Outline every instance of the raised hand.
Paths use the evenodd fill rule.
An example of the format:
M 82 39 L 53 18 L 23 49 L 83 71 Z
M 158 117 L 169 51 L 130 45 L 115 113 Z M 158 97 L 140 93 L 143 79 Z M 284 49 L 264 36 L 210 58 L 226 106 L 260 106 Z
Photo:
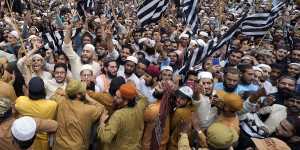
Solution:
M 109 118 L 108 111 L 106 110 L 104 110 L 100 117 L 100 121 L 99 119 L 100 123 L 100 125 L 104 125 L 106 120 Z
M 204 93 L 204 89 L 202 85 L 198 84 L 195 84 L 194 89 L 193 88 L 194 92 L 193 99 L 195 100 L 199 100 L 200 98 L 200 96 L 199 98 L 200 94 Z

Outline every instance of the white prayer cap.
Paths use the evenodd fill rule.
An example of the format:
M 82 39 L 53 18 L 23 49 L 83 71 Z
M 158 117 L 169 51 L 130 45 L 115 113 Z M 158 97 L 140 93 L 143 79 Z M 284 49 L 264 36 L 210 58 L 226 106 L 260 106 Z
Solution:
M 43 60 L 45 59 L 39 54 L 35 54 L 31 56 L 31 59 L 38 58 L 42 59 Z
M 263 70 L 260 68 L 256 66 L 253 66 L 253 70 L 255 71 L 259 71 L 259 72 L 263 73 Z
M 251 57 L 249 56 L 244 56 L 240 59 L 243 60 L 251 60 Z
M 200 35 L 208 38 L 209 36 L 207 32 L 202 31 L 198 34 Z
M 152 40 L 148 38 L 142 38 L 137 42 L 139 43 L 143 43 L 147 46 L 150 47 L 154 47 L 156 43 L 155 44 L 155 40 Z
M 161 71 L 166 70 L 173 72 L 173 68 L 170 66 L 162 66 L 161 69 Z
M 15 137 L 17 140 L 22 141 L 26 141 L 32 139 L 34 136 L 35 135 L 37 126 L 35 121 L 32 117 L 24 116 L 26 117 L 22 117 L 17 119 L 13 122 L 11 129 L 11 132 L 14 138 Z
M 191 99 L 193 98 L 193 90 L 188 86 L 184 86 L 180 88 L 179 87 L 179 91 L 186 96 Z
M 14 30 L 9 33 L 10 34 L 16 38 L 17 39 L 19 39 L 19 33 L 16 31 Z
M 291 63 L 287 65 L 295 65 L 299 67 L 300 67 L 300 63 Z
M 179 39 L 184 38 L 189 38 L 189 35 L 185 33 L 181 33 L 179 37 Z
M 213 76 L 211 72 L 203 71 L 202 71 L 198 73 L 198 79 L 200 80 L 201 79 L 205 79 L 203 78 L 208 79 L 213 79 Z
M 95 47 L 91 44 L 85 44 L 83 48 L 84 49 L 88 49 L 92 51 L 93 52 L 95 52 Z
M 39 37 L 35 35 L 31 35 L 28 37 L 28 41 L 32 41 L 31 40 L 39 38 Z
M 215 17 L 211 17 L 208 19 L 212 20 L 215 20 Z
M 128 56 L 126 59 L 126 61 L 131 61 L 135 63 L 136 65 L 138 63 L 138 59 L 136 57 L 132 56 Z
M 84 65 L 83 64 L 80 70 L 80 73 L 85 70 L 89 70 L 92 71 L 93 76 L 95 72 L 95 71 L 92 66 L 93 65 L 87 64 Z
M 265 69 L 269 72 L 271 72 L 271 70 L 272 70 L 270 66 L 265 64 L 259 64 L 256 66 L 260 68 L 263 69 L 261 68 Z
M 191 40 L 190 43 L 189 47 L 194 47 L 192 46 L 197 45 L 197 41 L 195 40 Z

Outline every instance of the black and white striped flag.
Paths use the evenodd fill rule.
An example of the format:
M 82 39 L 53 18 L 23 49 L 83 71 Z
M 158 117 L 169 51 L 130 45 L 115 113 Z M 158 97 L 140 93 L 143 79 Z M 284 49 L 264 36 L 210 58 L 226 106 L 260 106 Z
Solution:
M 52 49 L 56 52 L 61 50 L 64 38 L 64 31 L 52 31 L 48 32 L 43 32 L 42 35 L 43 38 L 46 44 L 47 42 L 49 46 L 50 44 Z M 80 34 L 80 29 L 75 29 L 75 27 L 72 31 L 72 35 L 71 35 L 73 39 L 77 34 Z
M 256 36 L 265 35 L 273 25 L 275 20 L 279 15 L 279 11 L 284 7 L 285 2 L 279 2 L 277 5 L 272 8 L 270 13 L 257 13 L 246 17 L 242 24 L 241 29 L 242 34 L 252 36 Z
M 137 15 L 139 20 L 139 24 L 140 22 L 141 26 L 144 26 L 148 24 L 156 22 L 161 18 L 163 14 L 166 10 L 169 4 L 169 0 L 145 0 L 139 7 Z
M 183 75 L 188 71 L 191 69 L 196 70 L 196 71 L 201 69 L 202 68 L 202 64 L 201 64 L 204 59 L 210 56 L 217 50 L 224 46 L 238 31 L 240 31 L 239 26 L 240 28 L 241 24 L 246 16 L 248 14 L 246 13 L 245 13 L 242 18 L 237 21 L 223 36 L 217 43 L 216 40 L 213 39 L 208 41 L 207 47 L 202 47 L 199 43 L 197 48 L 193 50 L 187 58 L 188 58 L 183 67 L 179 70 L 179 74 Z
M 285 2 L 280 2 L 277 6 L 273 7 L 270 13 L 258 13 L 251 15 L 247 16 L 247 13 L 244 14 L 242 18 L 237 21 L 224 35 L 210 51 L 211 53 L 207 55 L 209 56 L 212 54 L 217 50 L 224 46 L 236 33 L 241 32 L 242 34 L 252 36 L 263 35 L 267 33 L 274 23 L 275 19 L 279 16 L 279 12 L 284 6 Z
M 206 50 L 201 47 L 199 47 L 191 51 L 190 55 L 189 55 L 187 60 L 182 68 L 180 69 L 179 74 L 184 74 L 190 69 L 199 70 L 200 67 L 201 69 L 201 64 L 204 59 L 210 56 L 216 51 L 221 48 L 227 43 L 239 32 L 246 35 L 263 35 L 271 28 L 274 23 L 275 19 L 279 16 L 279 12 L 284 6 L 285 2 L 280 2 L 274 7 L 273 7 L 270 13 L 258 13 L 248 16 L 247 15 L 248 10 L 243 15 L 223 36 L 218 42 L 213 41 L 215 40 L 210 40 L 208 43 L 208 47 Z
M 178 72 L 183 75 L 187 73 L 187 71 L 191 70 L 191 69 L 195 70 L 199 70 L 202 66 L 201 64 L 204 58 L 205 59 L 211 52 L 212 48 L 214 45 L 214 41 L 213 39 L 208 41 L 207 45 L 204 46 L 195 40 L 197 43 L 197 48 L 193 49 L 190 49 L 190 53 L 188 54 L 186 62 L 185 62 L 184 66 L 181 67 Z
M 186 26 L 190 26 L 192 32 L 195 33 L 196 33 L 198 26 L 199 22 L 199 18 L 197 14 L 197 6 L 198 0 L 182 0 L 182 7 L 181 5 L 183 13 L 185 16 L 185 18 Z

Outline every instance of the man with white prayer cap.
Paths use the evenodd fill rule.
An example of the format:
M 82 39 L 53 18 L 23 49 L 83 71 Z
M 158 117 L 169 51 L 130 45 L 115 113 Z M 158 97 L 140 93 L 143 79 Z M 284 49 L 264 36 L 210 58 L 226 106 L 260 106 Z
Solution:
M 95 87 L 95 74 L 96 72 L 92 66 L 93 65 L 87 64 L 84 65 L 83 64 L 80 70 L 80 77 L 81 81 L 86 83 L 87 85 L 87 89 L 92 90 L 93 90 L 95 89 L 94 85 Z
M 28 149 L 29 149 L 33 143 L 35 139 L 37 131 L 41 131 L 52 133 L 50 132 L 55 132 L 58 126 L 57 122 L 53 120 L 45 120 L 34 118 L 28 116 L 24 116 L 15 120 L 12 124 L 11 129 L 11 133 L 15 146 L 16 144 L 17 149 L 23 149 L 21 150 Z
M 291 63 L 289 64 L 288 65 L 287 72 L 289 76 L 290 76 L 296 79 L 297 81 L 296 86 L 296 90 L 299 91 L 300 91 L 300 77 L 299 79 L 300 75 L 300 63 Z
M 73 49 L 71 37 L 72 32 L 72 28 L 66 28 L 67 32 L 65 36 L 64 37 L 64 41 L 62 46 L 62 50 L 67 56 L 69 60 L 72 70 L 71 69 L 74 79 L 80 80 L 80 71 L 83 65 L 87 64 L 91 65 L 94 70 L 96 71 L 96 75 L 98 75 L 100 72 L 100 68 L 101 70 L 99 63 L 98 63 L 92 60 L 95 54 L 95 49 L 94 45 L 90 44 L 84 44 L 80 57 Z
M 261 69 L 262 69 L 264 75 L 268 75 L 269 78 L 269 72 L 270 74 L 272 70 L 270 66 L 265 64 L 258 64 L 257 67 Z
M 14 113 L 13 115 L 12 106 L 12 101 L 9 99 L 5 97 L 0 97 L 0 149 L 3 150 L 12 150 L 25 149 L 30 148 L 35 139 L 35 136 L 37 131 L 52 132 L 50 133 L 55 132 L 58 126 L 57 122 L 53 120 L 47 119 L 32 118 L 27 116 L 16 119 Z
M 212 106 L 213 99 L 215 99 L 216 92 L 217 91 L 213 90 L 214 85 L 213 80 L 213 76 L 211 72 L 203 71 L 198 73 L 199 85 L 199 87 L 197 88 L 203 89 L 202 93 L 199 92 L 198 89 L 194 92 L 196 93 L 194 98 L 192 102 L 193 102 L 193 104 L 196 108 L 197 115 L 199 118 L 200 127 L 203 128 L 208 128 L 210 124 L 214 121 L 217 115 L 217 108 Z
M 135 73 L 135 69 L 138 63 L 138 59 L 134 56 L 128 56 L 126 59 L 124 67 L 124 71 L 118 71 L 118 76 L 122 76 L 126 81 L 132 81 L 135 85 L 138 90 L 140 90 L 141 89 L 140 80 L 136 75 Z
M 165 81 L 172 80 L 173 74 L 173 68 L 170 66 L 162 66 L 160 70 L 160 79 L 161 81 Z
M 44 70 L 45 61 L 41 54 L 37 53 L 39 49 L 37 47 L 29 52 L 25 56 L 18 60 L 17 65 L 18 68 L 22 74 L 24 78 L 26 83 L 28 84 L 29 80 L 33 77 L 37 77 L 36 76 L 40 77 L 44 80 L 51 80 L 52 78 L 52 74 L 47 71 Z M 23 64 L 29 64 L 27 63 L 31 62 L 31 69 L 26 65 Z M 33 72 L 28 72 L 31 70 Z
M 271 93 L 275 93 L 277 92 L 277 88 L 272 86 L 271 82 L 266 79 L 269 79 L 271 71 L 272 71 L 272 69 L 269 65 L 265 64 L 259 64 L 255 67 L 259 67 L 257 68 L 261 69 L 262 73 L 261 82 L 263 87 L 265 88 L 266 92 L 270 94 Z

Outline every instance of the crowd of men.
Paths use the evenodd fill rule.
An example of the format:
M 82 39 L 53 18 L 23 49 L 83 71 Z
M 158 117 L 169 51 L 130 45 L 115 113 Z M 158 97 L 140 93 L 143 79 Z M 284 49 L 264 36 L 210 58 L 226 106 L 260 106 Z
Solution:
M 199 67 L 192 66 L 185 72 L 181 71 L 193 49 L 198 48 L 207 49 L 209 40 L 219 40 L 241 16 L 246 5 L 254 12 L 269 12 L 273 3 L 269 1 L 209 0 L 199 0 L 197 10 L 200 21 L 195 34 L 191 34 L 189 26 L 185 25 L 177 0 L 170 1 L 170 6 L 158 22 L 140 26 L 137 14 L 139 2 L 132 0 L 39 1 L 0 0 L 0 150 L 68 150 L 94 150 L 98 149 L 111 150 L 185 150 L 197 149 L 204 150 L 300 150 L 300 20 L 299 1 L 289 1 L 265 36 L 246 36 L 238 33 L 226 44 L 212 55 L 204 58 Z

